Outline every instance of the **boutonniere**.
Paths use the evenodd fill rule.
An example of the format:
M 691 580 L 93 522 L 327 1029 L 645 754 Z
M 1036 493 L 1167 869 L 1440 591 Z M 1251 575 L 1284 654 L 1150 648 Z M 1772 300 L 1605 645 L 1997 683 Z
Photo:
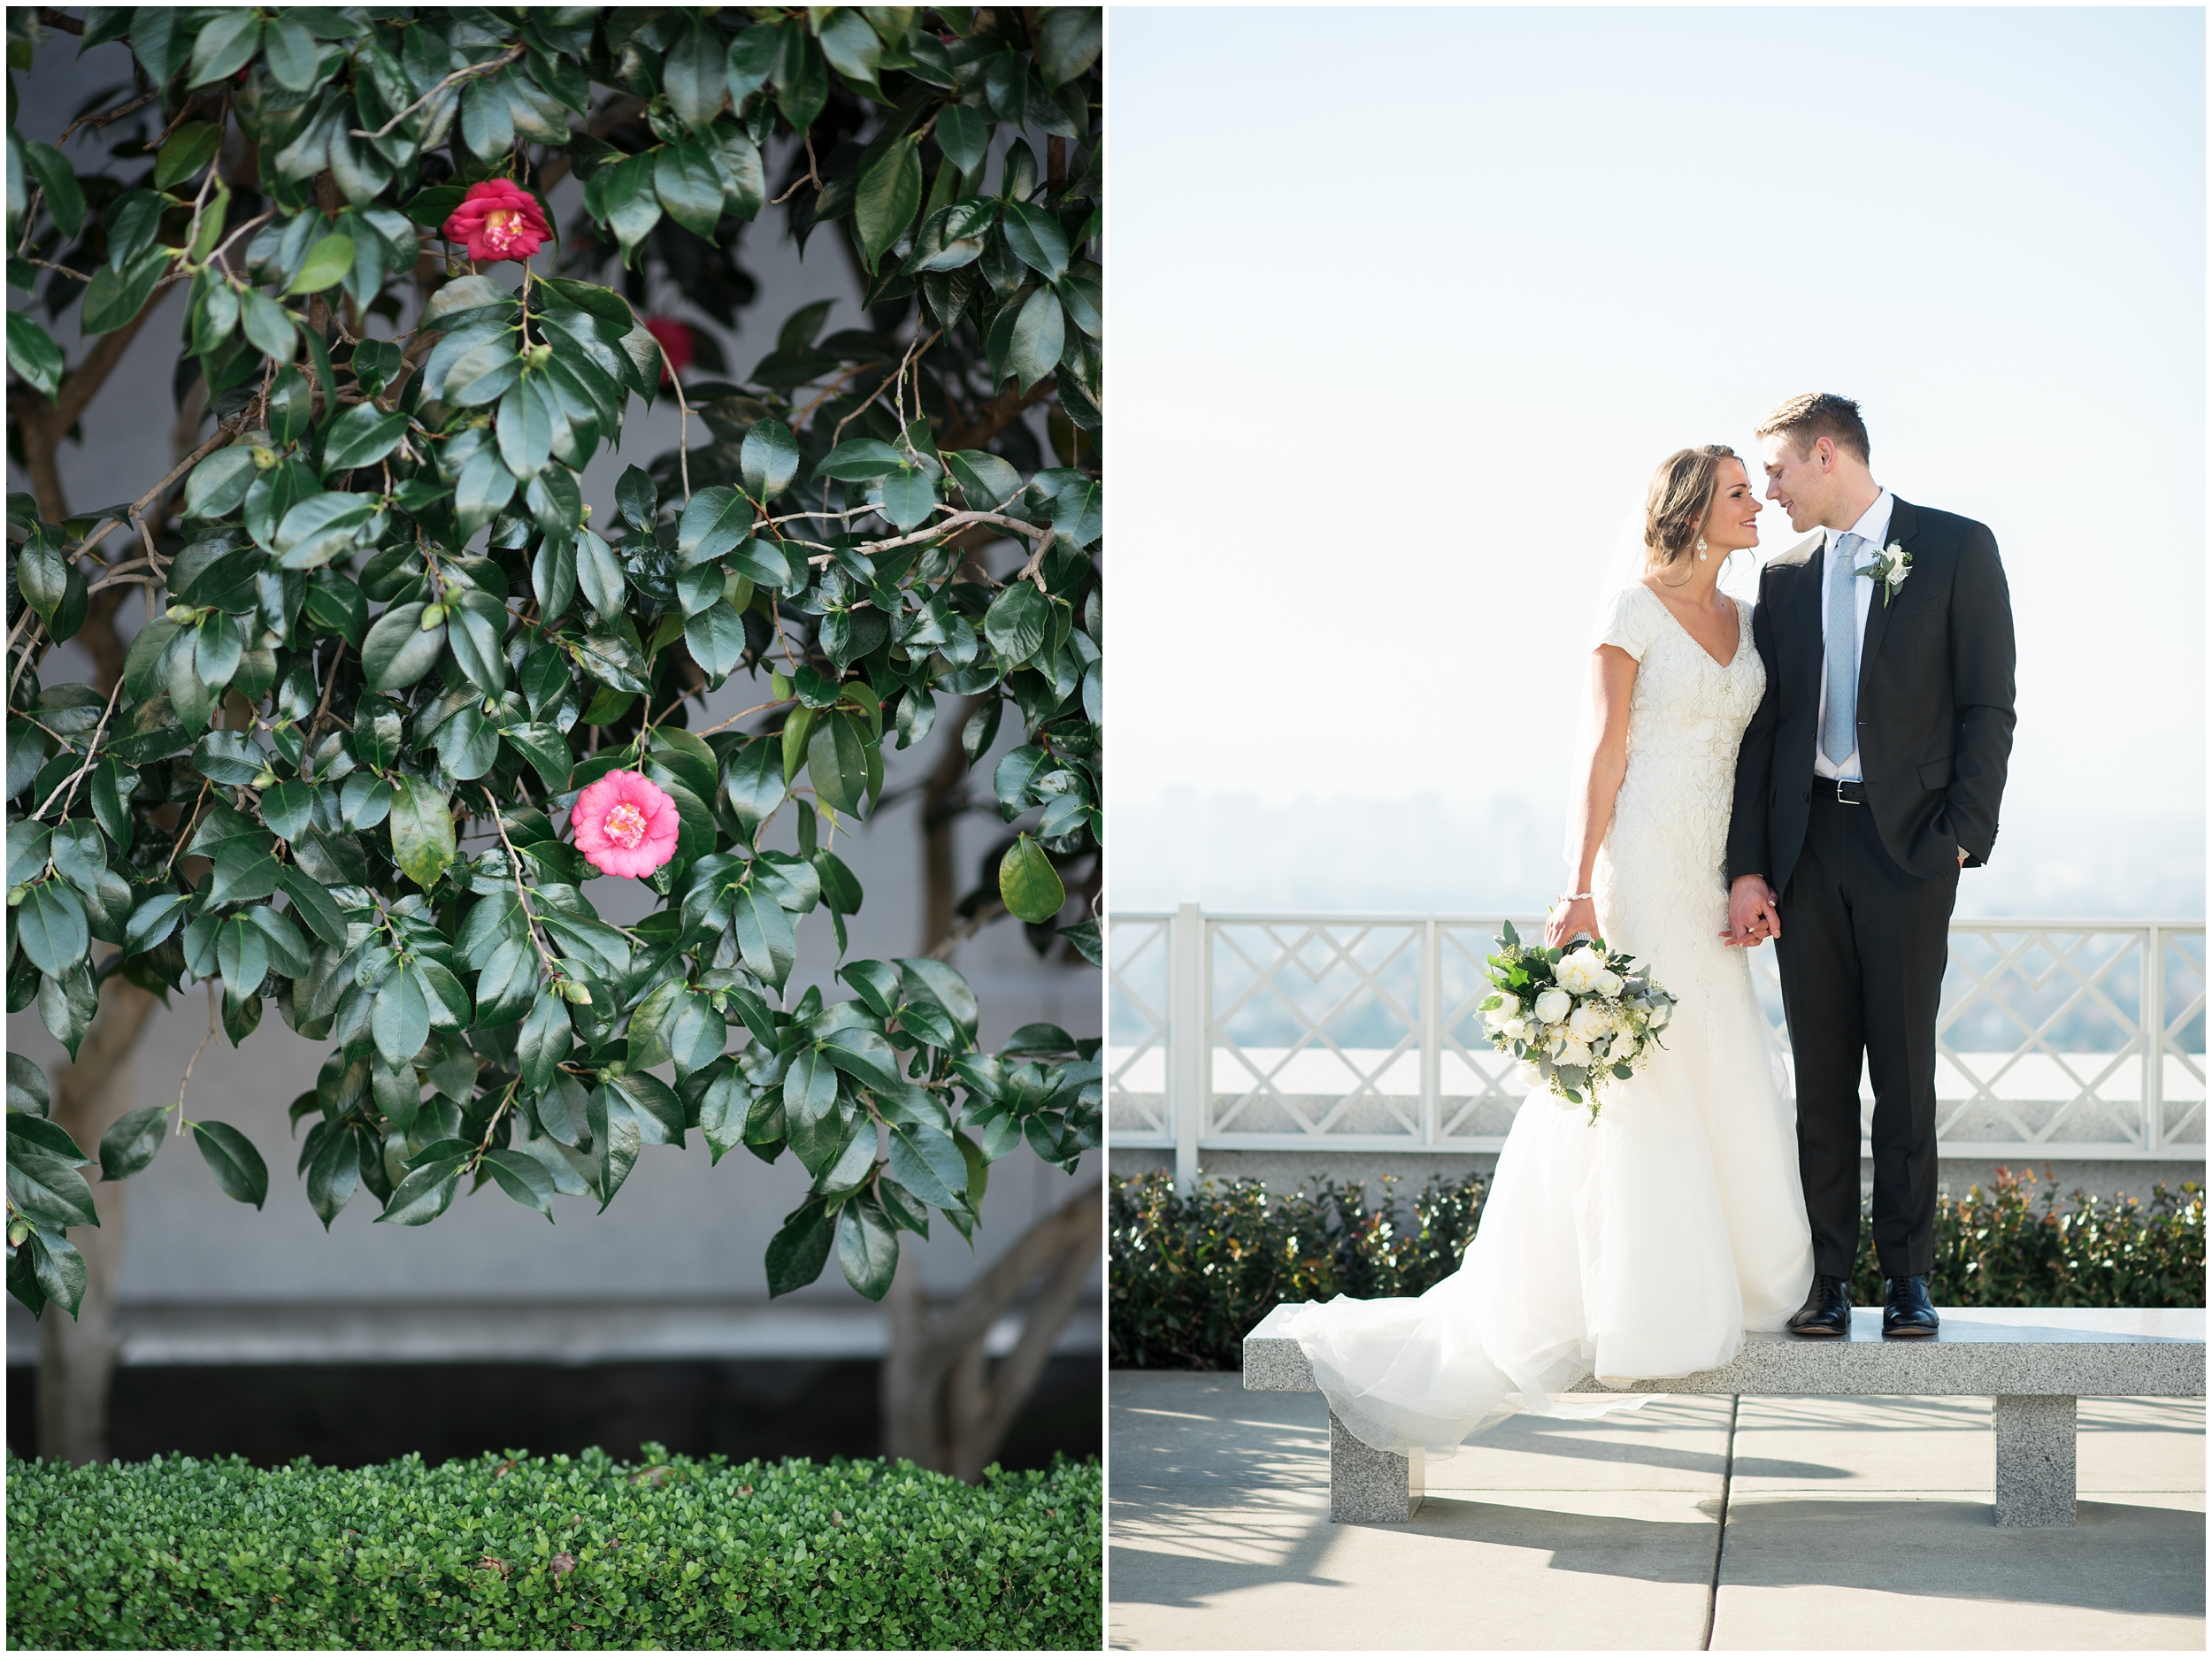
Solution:
M 1884 605 L 1886 609 L 1913 568 L 1913 556 L 1901 543 L 1893 541 L 1874 556 L 1874 562 L 1856 572 L 1862 577 L 1877 580 L 1881 584 Z

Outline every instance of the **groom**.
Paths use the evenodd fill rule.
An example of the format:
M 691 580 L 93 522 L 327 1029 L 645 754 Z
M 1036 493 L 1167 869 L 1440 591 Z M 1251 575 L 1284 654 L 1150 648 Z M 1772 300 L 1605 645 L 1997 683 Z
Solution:
M 1730 942 L 1748 947 L 1774 937 L 1795 1068 L 1800 1162 L 1816 1273 L 1807 1302 L 1788 1324 L 1801 1337 L 1847 1336 L 1850 1277 L 1858 1251 L 1861 1055 L 1874 1085 L 1872 1233 L 1885 1281 L 1884 1335 L 1930 1337 L 1939 1325 L 1928 1293 L 1936 1196 L 1935 1029 L 1959 870 L 1985 863 L 1993 846 L 2014 725 L 2015 641 L 2007 585 L 1991 530 L 1976 521 L 1905 502 L 1874 480 L 1858 404 L 1832 394 L 1808 394 L 1782 403 L 1758 427 L 1769 488 L 1798 530 L 1822 533 L 1763 568 L 1752 633 L 1768 674 L 1764 694 L 1740 741 L 1728 847 Z

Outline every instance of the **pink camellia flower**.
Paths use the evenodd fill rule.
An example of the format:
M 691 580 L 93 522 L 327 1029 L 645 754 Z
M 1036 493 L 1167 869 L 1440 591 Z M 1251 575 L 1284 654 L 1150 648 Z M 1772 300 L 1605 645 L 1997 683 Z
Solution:
M 549 237 L 549 226 L 535 197 L 509 179 L 496 178 L 471 185 L 463 201 L 444 224 L 443 235 L 449 241 L 465 243 L 472 260 L 528 260 Z
M 570 815 L 578 849 L 602 873 L 637 879 L 672 860 L 678 843 L 680 819 L 674 801 L 662 789 L 638 771 L 613 771 L 582 790 Z
M 672 368 L 678 375 L 694 361 L 694 347 L 692 331 L 688 326 L 676 319 L 662 317 L 650 317 L 645 325 L 649 332 L 663 349 L 665 357 L 660 383 L 664 387 L 669 384 Z

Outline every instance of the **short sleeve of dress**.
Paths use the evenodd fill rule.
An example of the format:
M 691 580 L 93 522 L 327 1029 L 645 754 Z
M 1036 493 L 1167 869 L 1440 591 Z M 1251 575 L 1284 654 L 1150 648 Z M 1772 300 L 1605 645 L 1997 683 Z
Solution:
M 1653 612 L 1658 602 L 1640 583 L 1621 588 L 1612 597 L 1593 642 L 1593 648 L 1604 645 L 1616 646 L 1640 664 L 1651 641 L 1657 618 Z

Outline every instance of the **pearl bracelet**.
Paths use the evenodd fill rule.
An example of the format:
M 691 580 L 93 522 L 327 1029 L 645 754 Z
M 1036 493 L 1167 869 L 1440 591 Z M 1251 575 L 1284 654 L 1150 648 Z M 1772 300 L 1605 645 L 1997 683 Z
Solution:
M 1555 901 L 1564 903 L 1586 900 L 1594 900 L 1594 892 L 1585 892 L 1572 894 L 1560 894 Z

